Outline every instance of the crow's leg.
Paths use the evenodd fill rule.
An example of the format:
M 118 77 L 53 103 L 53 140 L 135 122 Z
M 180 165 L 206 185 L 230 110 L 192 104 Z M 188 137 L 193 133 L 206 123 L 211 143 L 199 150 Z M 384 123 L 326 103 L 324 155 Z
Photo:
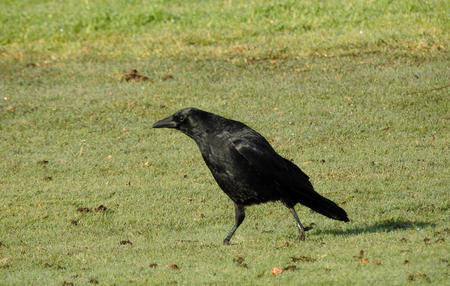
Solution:
M 299 219 L 297 214 L 294 208 L 295 207 L 289 207 L 290 210 L 296 221 L 298 229 L 299 229 L 299 239 L 303 241 L 304 239 L 305 241 L 305 230 Z
M 225 238 L 223 242 L 223 244 L 228 245 L 230 242 L 230 240 L 234 233 L 243 221 L 245 217 L 245 211 L 244 206 L 240 204 L 234 203 L 235 209 L 235 224 L 231 230 Z

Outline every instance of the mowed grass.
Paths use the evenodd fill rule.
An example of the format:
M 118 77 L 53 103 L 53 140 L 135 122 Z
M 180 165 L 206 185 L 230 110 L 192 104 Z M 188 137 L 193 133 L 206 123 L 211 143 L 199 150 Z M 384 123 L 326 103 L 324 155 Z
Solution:
M 243 1 L 186 1 L 174 0 L 144 1 L 140 0 L 130 1 L 120 0 L 110 4 L 103 1 L 50 1 L 46 0 L 30 1 L 3 0 L 0 4 L 0 23 L 2 30 L 0 41 L 4 55 L 16 59 L 36 57 L 43 54 L 47 60 L 62 60 L 76 57 L 149 59 L 153 58 L 176 59 L 219 58 L 233 60 L 243 57 L 256 58 L 321 55 L 328 56 L 353 53 L 382 51 L 400 55 L 423 55 L 432 52 L 444 52 L 448 44 L 448 34 L 449 28 L 448 13 L 450 6 L 447 1 L 418 1 L 414 0 L 398 1 L 387 0 L 377 1 L 336 0 L 330 1 L 294 1 L 290 0 L 274 1 L 263 0 Z
M 448 1 L 195 1 L 114 1 L 2 1 L 0 45 L 0 285 L 179 285 L 374 285 L 443 285 L 448 283 L 449 255 L 449 131 L 449 106 Z M 221 241 L 234 223 L 234 207 L 209 173 L 193 140 L 174 130 L 151 130 L 151 124 L 185 106 L 196 106 L 246 123 L 267 137 L 278 152 L 296 163 L 309 175 L 317 191 L 341 205 L 348 212 L 351 223 L 336 222 L 298 205 L 296 209 L 304 224 L 316 223 L 304 242 L 297 241 L 297 231 L 291 214 L 280 202 L 248 207 L 246 219 L 233 238 L 231 246 L 223 246 Z M 148 82 L 120 81 L 132 68 L 149 77 Z M 271 275 L 273 267 L 287 268 L 282 274 Z

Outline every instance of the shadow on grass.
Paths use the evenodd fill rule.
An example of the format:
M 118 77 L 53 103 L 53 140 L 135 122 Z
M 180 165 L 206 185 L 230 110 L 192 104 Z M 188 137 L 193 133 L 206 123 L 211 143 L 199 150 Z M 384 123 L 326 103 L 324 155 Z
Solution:
M 373 225 L 359 226 L 344 230 L 339 230 L 327 229 L 323 230 L 316 228 L 314 232 L 315 235 L 325 234 L 344 235 L 352 235 L 366 233 L 386 232 L 390 232 L 399 230 L 416 229 L 422 229 L 429 226 L 433 227 L 437 226 L 433 223 L 418 221 L 410 221 L 402 220 L 390 219 L 385 221 L 377 222 Z

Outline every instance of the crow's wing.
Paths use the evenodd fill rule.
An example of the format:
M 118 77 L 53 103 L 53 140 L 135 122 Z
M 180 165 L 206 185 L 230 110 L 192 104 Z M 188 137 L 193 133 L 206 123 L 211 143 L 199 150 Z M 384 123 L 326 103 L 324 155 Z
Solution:
M 329 213 L 328 208 L 331 207 L 335 212 L 335 207 L 338 208 L 335 204 L 317 193 L 314 189 L 307 175 L 296 165 L 290 161 L 282 157 L 276 153 L 264 137 L 257 133 L 250 136 L 231 137 L 230 140 L 235 149 L 249 164 L 255 171 L 265 178 L 271 178 L 277 187 L 278 191 L 281 195 L 281 200 L 290 207 L 294 206 L 297 202 L 307 206 L 318 212 L 330 217 L 334 217 L 334 213 Z
M 277 154 L 265 138 L 255 132 L 256 133 L 244 134 L 240 134 L 237 136 L 229 135 L 229 141 L 234 148 L 249 164 L 256 171 L 260 174 L 265 177 L 273 178 L 279 185 L 291 191 L 297 189 L 310 189 L 314 192 L 308 176 L 293 163 Z
M 266 140 L 260 135 L 254 131 L 249 136 L 247 132 L 242 136 L 230 136 L 230 140 L 235 149 L 249 164 L 253 168 L 264 177 L 272 179 L 280 187 L 278 191 L 282 194 L 281 200 L 291 208 L 298 202 L 324 215 L 337 220 L 349 221 L 346 212 L 333 202 L 317 193 L 310 182 L 308 176 L 300 170 L 300 168 L 288 160 L 277 154 Z

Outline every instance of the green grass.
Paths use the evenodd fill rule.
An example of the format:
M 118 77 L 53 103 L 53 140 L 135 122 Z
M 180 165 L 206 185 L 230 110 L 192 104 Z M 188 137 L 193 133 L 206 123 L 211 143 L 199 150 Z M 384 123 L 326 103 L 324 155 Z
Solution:
M 169 1 L 61 1 L 1 1 L 0 6 L 0 182 L 0 285 L 88 285 L 97 282 L 102 285 L 209 285 L 444 285 L 448 279 L 449 239 L 449 106 L 448 1 L 410 1 Z M 328 219 L 298 205 L 297 210 L 304 224 L 315 223 L 305 242 L 298 242 L 293 217 L 279 202 L 247 207 L 247 217 L 228 247 L 220 244 L 234 222 L 233 204 L 214 182 L 194 142 L 177 131 L 150 129 L 153 122 L 185 106 L 194 106 L 245 122 L 266 136 L 280 154 L 295 161 L 311 178 L 316 190 L 345 207 L 352 221 L 347 224 Z M 147 82 L 125 82 L 119 79 L 133 67 L 150 78 Z M 283 268 L 294 264 L 298 269 L 271 276 L 272 267 Z M 91 212 L 79 212 L 77 208 L 89 208 Z M 160 79 L 170 73 L 174 80 Z M 102 204 L 107 210 L 94 210 Z M 168 268 L 175 263 L 179 270 Z
M 273 56 L 284 57 L 288 56 L 333 55 L 358 52 L 388 51 L 395 54 L 410 54 L 421 55 L 445 50 L 448 45 L 449 27 L 448 14 L 450 7 L 447 1 L 394 1 L 390 0 L 376 1 L 288 1 L 125 1 L 114 1 L 113 5 L 102 1 L 87 1 L 1 1 L 0 8 L 3 12 L 0 16 L 0 42 L 5 53 L 12 57 L 27 58 L 44 54 L 54 59 L 62 59 L 91 56 L 95 54 L 104 58 L 159 58 L 184 59 L 225 57 L 231 59 L 250 57 L 262 58 Z

